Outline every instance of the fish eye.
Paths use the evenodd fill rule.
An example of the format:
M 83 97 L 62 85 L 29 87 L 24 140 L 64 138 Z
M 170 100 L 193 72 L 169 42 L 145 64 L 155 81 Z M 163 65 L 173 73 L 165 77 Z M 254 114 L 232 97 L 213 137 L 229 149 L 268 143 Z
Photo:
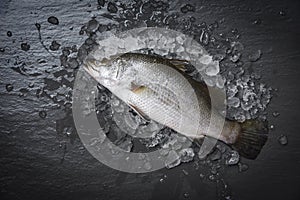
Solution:
M 101 65 L 101 62 L 97 60 L 94 61 L 94 62 L 96 66 L 97 67 Z

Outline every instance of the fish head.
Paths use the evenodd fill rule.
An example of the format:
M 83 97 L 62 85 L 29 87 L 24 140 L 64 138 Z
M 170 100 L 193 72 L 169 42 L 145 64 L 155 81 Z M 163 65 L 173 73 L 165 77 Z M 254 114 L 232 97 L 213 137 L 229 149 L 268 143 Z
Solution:
M 105 58 L 101 60 L 97 59 L 92 56 L 89 56 L 84 60 L 83 65 L 84 69 L 97 81 L 104 86 L 108 88 L 111 88 L 116 86 L 120 84 L 121 79 L 122 75 L 120 72 L 120 67 L 122 67 L 120 63 L 116 62 L 116 59 L 109 59 Z

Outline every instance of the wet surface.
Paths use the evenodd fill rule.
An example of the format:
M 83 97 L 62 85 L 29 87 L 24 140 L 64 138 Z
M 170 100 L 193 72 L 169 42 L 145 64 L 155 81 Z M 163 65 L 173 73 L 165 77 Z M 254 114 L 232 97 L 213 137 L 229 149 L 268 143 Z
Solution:
M 298 120 L 299 100 L 299 72 L 298 68 L 299 56 L 299 3 L 295 1 L 258 1 L 254 3 L 243 1 L 174 2 L 170 4 L 163 2 L 135 4 L 139 9 L 139 20 L 134 20 L 136 12 L 125 3 L 100 1 L 31 1 L 3 1 L 0 6 L 1 20 L 1 60 L 0 103 L 1 153 L 1 195 L 6 199 L 143 199 L 299 199 L 300 195 L 298 190 L 300 182 L 299 165 L 299 125 Z M 217 60 L 224 60 L 220 70 L 226 77 L 226 82 L 218 81 L 219 85 L 227 84 L 236 98 L 231 98 L 230 110 L 235 113 L 232 117 L 241 120 L 255 116 L 257 105 L 266 106 L 268 102 L 268 87 L 273 87 L 273 98 L 267 109 L 270 128 L 269 139 L 262 152 L 256 160 L 249 160 L 236 156 L 234 151 L 229 153 L 223 160 L 227 165 L 216 164 L 222 157 L 222 148 L 216 148 L 209 158 L 210 162 L 189 162 L 194 155 L 187 150 L 180 152 L 183 156 L 180 166 L 143 174 L 129 174 L 113 170 L 93 158 L 83 146 L 76 133 L 71 110 L 73 80 L 82 60 L 94 44 L 93 32 L 105 32 L 117 29 L 116 21 L 124 24 L 121 29 L 140 26 L 139 21 L 143 21 L 149 26 L 167 26 L 191 35 L 191 26 L 198 23 L 201 29 L 194 29 L 196 38 Z M 255 94 L 262 88 L 257 98 L 238 93 L 233 86 L 240 83 L 240 87 L 251 88 L 251 81 L 245 81 L 247 75 L 258 84 Z M 217 51 L 213 44 L 224 40 L 225 48 L 231 52 Z M 217 69 L 212 66 L 206 70 L 208 74 L 215 74 Z M 254 106 L 247 104 L 243 97 L 253 100 Z M 212 35 L 223 32 L 225 36 L 220 35 L 212 40 Z M 161 15 L 166 9 L 171 13 L 167 16 Z M 123 10 L 133 10 L 125 12 L 119 17 L 118 13 Z M 255 103 L 257 99 L 262 100 L 260 104 Z M 178 156 L 173 149 L 171 155 Z M 227 46 L 226 38 L 231 38 Z M 233 73 L 233 79 L 227 70 Z M 260 83 L 268 85 L 260 87 Z M 266 115 L 263 108 L 262 115 Z

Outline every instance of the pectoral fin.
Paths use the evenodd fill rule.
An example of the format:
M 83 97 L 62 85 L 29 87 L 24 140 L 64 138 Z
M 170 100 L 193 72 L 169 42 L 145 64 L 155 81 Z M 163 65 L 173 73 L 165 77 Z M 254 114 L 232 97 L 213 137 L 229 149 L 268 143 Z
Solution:
M 127 104 L 140 116 L 140 117 L 149 122 L 150 121 L 152 120 L 141 110 L 136 106 L 130 103 Z
M 131 82 L 131 85 L 130 90 L 136 94 L 139 94 L 146 90 L 146 86 L 135 84 L 137 83 Z

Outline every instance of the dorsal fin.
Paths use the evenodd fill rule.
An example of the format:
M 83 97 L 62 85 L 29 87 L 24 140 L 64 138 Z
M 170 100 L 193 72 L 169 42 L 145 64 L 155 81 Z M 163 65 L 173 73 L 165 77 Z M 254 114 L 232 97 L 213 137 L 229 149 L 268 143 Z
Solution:
M 187 70 L 186 66 L 188 63 L 189 62 L 185 60 L 175 59 L 170 59 L 169 61 L 172 65 L 176 67 L 176 69 L 181 70 L 179 71 L 186 72 Z

